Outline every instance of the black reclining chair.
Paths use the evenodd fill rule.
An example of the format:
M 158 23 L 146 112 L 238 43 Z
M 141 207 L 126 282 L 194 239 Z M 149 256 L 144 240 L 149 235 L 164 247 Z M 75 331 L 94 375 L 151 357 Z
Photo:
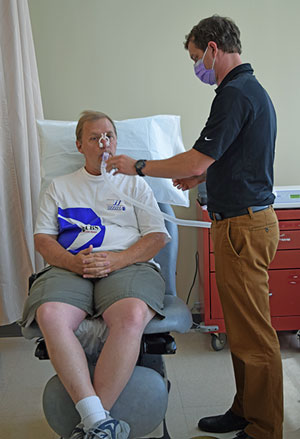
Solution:
M 160 439 L 169 439 L 170 437 L 166 426 L 165 417 L 168 401 L 168 395 L 170 384 L 168 380 L 162 355 L 167 354 L 174 354 L 176 350 L 176 344 L 170 332 L 178 332 L 183 333 L 188 332 L 192 325 L 192 319 L 190 311 L 183 301 L 176 296 L 176 266 L 178 246 L 178 231 L 176 224 L 165 222 L 172 239 L 158 254 L 155 259 L 161 266 L 161 270 L 166 282 L 166 293 L 164 302 L 166 318 L 162 320 L 154 317 L 145 329 L 142 341 L 139 359 L 130 380 L 111 410 L 111 415 L 117 419 L 122 419 L 131 426 L 130 439 L 140 438 L 152 432 L 163 422 L 163 435 Z M 56 374 L 48 382 L 43 393 L 43 407 L 46 419 L 54 431 L 63 438 L 67 439 L 75 426 L 80 422 L 80 418 L 71 399 Z M 28 339 L 38 338 L 39 342 L 35 355 L 42 360 L 48 357 L 45 345 L 39 327 L 35 324 L 28 328 L 22 328 L 23 336 Z M 91 352 L 91 345 L 88 341 L 82 343 L 85 349 L 92 375 L 102 345 L 101 341 Z M 164 204 L 159 204 L 162 211 L 174 216 L 171 206 Z M 86 329 L 82 329 L 79 339 L 84 341 L 85 337 L 82 332 Z M 87 319 L 82 323 L 98 323 Z M 85 339 L 89 340 L 88 333 Z M 95 329 L 87 329 L 91 332 Z

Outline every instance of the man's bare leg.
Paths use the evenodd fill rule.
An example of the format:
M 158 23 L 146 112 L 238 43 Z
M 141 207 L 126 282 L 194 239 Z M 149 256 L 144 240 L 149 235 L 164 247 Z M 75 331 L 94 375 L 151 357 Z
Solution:
M 75 404 L 80 400 L 88 396 L 91 396 L 96 394 L 92 385 L 86 357 L 81 345 L 74 333 L 86 316 L 86 312 L 66 303 L 48 302 L 39 307 L 37 311 L 37 320 L 40 328 L 44 336 L 49 356 L 54 367 L 59 377 Z
M 109 334 L 99 357 L 96 367 L 94 377 L 94 387 L 102 402 L 105 409 L 109 411 L 126 385 L 131 376 L 139 355 L 141 338 L 144 330 L 149 321 L 153 318 L 155 312 L 149 308 L 147 304 L 141 300 L 136 298 L 125 298 L 115 303 L 106 310 L 103 314 L 103 318 L 109 329 Z

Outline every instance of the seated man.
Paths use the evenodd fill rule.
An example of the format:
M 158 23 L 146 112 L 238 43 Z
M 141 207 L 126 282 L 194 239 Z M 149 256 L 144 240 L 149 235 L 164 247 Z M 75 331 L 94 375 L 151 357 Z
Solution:
M 151 258 L 165 245 L 169 238 L 162 216 L 150 188 L 142 178 L 119 175 L 113 180 L 124 193 L 159 211 L 155 217 L 116 198 L 100 171 L 102 156 L 105 151 L 111 155 L 115 154 L 117 139 L 116 129 L 112 120 L 104 113 L 85 111 L 77 123 L 76 134 L 78 151 L 85 156 L 85 166 L 74 173 L 54 179 L 42 198 L 34 235 L 36 248 L 51 267 L 35 280 L 26 303 L 21 326 L 29 326 L 35 318 L 44 336 L 50 359 L 60 379 L 74 402 L 82 421 L 74 430 L 70 438 L 75 439 L 109 438 L 128 439 L 130 429 L 127 423 L 110 418 L 109 412 L 131 376 L 139 354 L 141 336 L 145 327 L 156 313 L 163 318 L 163 302 L 165 286 L 158 267 Z M 86 317 L 103 318 L 109 330 L 109 335 L 97 362 L 92 384 L 85 354 L 74 332 Z

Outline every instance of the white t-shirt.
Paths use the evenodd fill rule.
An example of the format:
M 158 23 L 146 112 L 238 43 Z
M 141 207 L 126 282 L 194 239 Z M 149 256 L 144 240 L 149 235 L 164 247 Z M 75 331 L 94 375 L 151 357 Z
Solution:
M 144 180 L 138 176 L 131 177 L 119 174 L 113 177 L 113 183 L 125 194 L 148 206 L 157 209 L 157 216 L 150 215 L 147 211 L 133 206 L 117 198 L 110 189 L 109 185 L 105 182 L 102 175 L 95 176 L 88 173 L 84 167 L 73 173 L 54 179 L 47 189 L 41 201 L 34 234 L 40 233 L 57 235 L 58 242 L 66 249 L 75 254 L 93 244 L 93 251 L 120 250 L 127 249 L 145 235 L 155 232 L 165 233 L 170 238 L 164 223 L 163 217 L 155 199 L 152 190 Z

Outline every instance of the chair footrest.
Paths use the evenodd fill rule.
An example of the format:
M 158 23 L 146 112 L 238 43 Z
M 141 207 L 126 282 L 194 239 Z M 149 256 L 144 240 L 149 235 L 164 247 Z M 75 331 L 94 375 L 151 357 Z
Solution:
M 142 338 L 140 354 L 165 355 L 171 354 L 175 354 L 177 348 L 176 343 L 173 337 L 167 333 L 162 334 L 144 334 Z M 45 340 L 40 337 L 37 341 L 37 346 L 34 354 L 38 359 L 43 360 L 48 360 L 49 357 L 46 345 Z
M 170 334 L 166 333 L 160 334 L 144 334 L 142 338 L 141 347 L 141 353 L 143 354 L 147 353 L 148 354 L 175 354 L 177 347 L 174 338 Z

